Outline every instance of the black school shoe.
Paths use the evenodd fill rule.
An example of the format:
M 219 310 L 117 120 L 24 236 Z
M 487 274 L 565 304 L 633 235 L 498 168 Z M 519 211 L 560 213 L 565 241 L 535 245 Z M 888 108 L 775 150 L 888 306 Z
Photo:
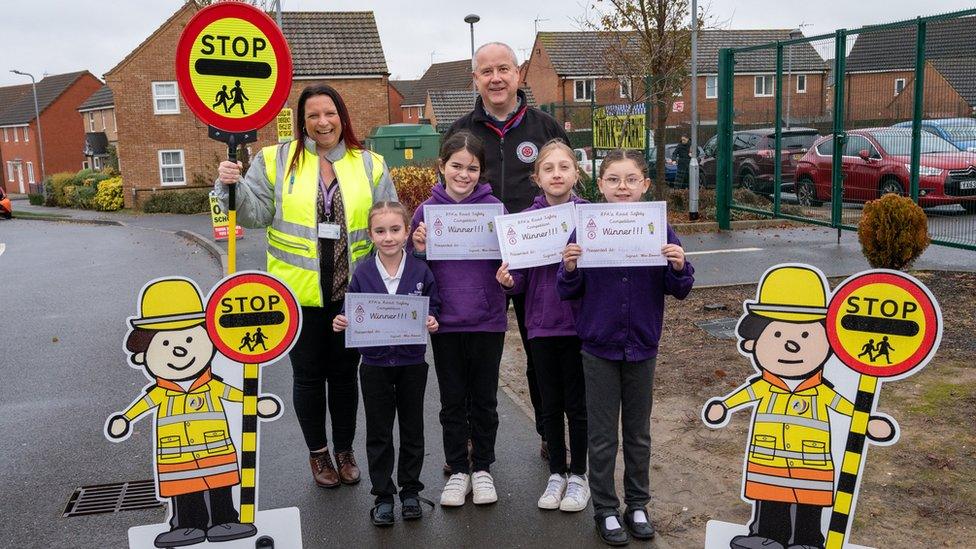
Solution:
M 623 546 L 629 544 L 629 537 L 623 526 L 613 529 L 607 529 L 605 522 L 606 516 L 616 516 L 619 524 L 620 520 L 619 515 L 598 516 L 594 517 L 596 528 L 602 541 L 608 545 L 615 546 Z
M 418 496 L 408 496 L 401 499 L 401 513 L 403 520 L 407 521 L 412 520 L 418 520 L 422 518 L 423 514 L 421 506 L 421 502 L 425 503 L 431 506 L 432 510 L 435 507 L 433 502 L 425 498 Z
M 653 538 L 656 532 L 649 521 L 649 515 L 645 509 L 641 508 L 627 509 L 624 516 L 624 521 L 628 530 L 634 538 L 644 540 Z M 648 522 L 634 522 L 633 518 L 636 511 L 642 511 L 648 519 Z
M 390 502 L 379 502 L 370 510 L 370 517 L 373 525 L 379 527 L 390 526 L 394 524 L 394 505 Z

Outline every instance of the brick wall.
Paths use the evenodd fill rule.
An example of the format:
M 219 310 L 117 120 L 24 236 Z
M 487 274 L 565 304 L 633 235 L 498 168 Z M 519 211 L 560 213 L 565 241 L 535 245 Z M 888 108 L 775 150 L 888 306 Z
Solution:
M 531 88 L 538 105 L 563 101 L 563 96 L 560 90 L 560 80 L 545 49 L 536 44 L 534 50 L 527 67 L 520 76 L 520 84 L 526 85 Z M 572 100 L 572 95 L 567 96 Z
M 862 121 L 875 123 L 904 121 L 912 118 L 914 110 L 914 97 L 915 75 L 914 70 L 874 73 L 855 73 L 846 75 L 845 88 L 845 119 L 852 121 Z M 923 118 L 962 117 L 970 116 L 971 108 L 931 64 L 926 64 L 924 82 Z M 905 86 L 901 94 L 895 94 L 895 79 L 905 79 Z
M 403 117 L 403 113 L 401 106 L 403 99 L 402 95 L 394 86 L 390 85 L 388 87 L 388 97 L 389 123 L 391 124 L 404 122 Z
M 41 119 L 44 141 L 46 173 L 50 174 L 63 171 L 77 171 L 81 169 L 84 158 L 85 133 L 80 125 L 76 123 L 78 114 L 76 109 L 93 93 L 102 87 L 102 83 L 88 72 L 81 76 L 41 113 Z M 31 133 L 32 143 L 36 136 L 36 129 L 32 124 Z
M 83 132 L 104 132 L 109 142 L 114 143 L 118 141 L 116 122 L 113 117 L 114 113 L 114 106 L 80 113 L 79 114 L 82 120 Z M 90 125 L 89 121 L 92 116 L 94 117 L 94 129 L 90 129 Z
M 172 59 L 180 34 L 195 11 L 188 8 L 177 13 L 135 52 L 105 77 L 113 93 L 118 125 L 118 151 L 127 207 L 139 206 L 162 187 L 159 160 L 159 150 L 183 150 L 185 184 L 180 186 L 166 185 L 165 189 L 211 185 L 216 175 L 216 165 L 227 156 L 227 145 L 207 138 L 207 126 L 196 119 L 182 99 L 178 98 L 179 114 L 153 115 L 152 82 L 176 82 Z M 306 86 L 323 82 L 335 87 L 347 103 L 357 137 L 363 140 L 374 126 L 389 124 L 388 87 L 387 77 L 328 80 L 297 80 L 293 82 L 287 105 L 297 112 L 297 98 Z M 258 129 L 258 142 L 250 146 L 255 155 L 260 147 L 278 142 L 273 119 L 266 127 Z
M 32 121 L 29 132 L 30 141 L 25 141 L 24 131 L 27 126 L 9 127 L 1 131 L 6 131 L 7 140 L 3 141 L 1 132 L 0 136 L 0 150 L 3 159 L 2 172 L 2 185 L 6 192 L 20 193 L 28 191 L 29 178 L 28 163 L 32 165 L 36 184 L 41 182 L 41 173 L 39 159 L 36 126 Z M 10 170 L 12 165 L 12 175 Z

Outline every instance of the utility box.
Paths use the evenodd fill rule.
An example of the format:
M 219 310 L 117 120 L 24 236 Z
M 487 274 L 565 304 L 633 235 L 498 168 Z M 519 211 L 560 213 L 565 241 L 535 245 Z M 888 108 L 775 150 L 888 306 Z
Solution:
M 440 136 L 432 126 L 427 124 L 406 124 L 402 123 L 376 127 L 366 139 L 366 146 L 371 150 L 382 155 L 389 167 L 398 167 L 410 164 L 415 164 L 436 159 L 440 148 Z

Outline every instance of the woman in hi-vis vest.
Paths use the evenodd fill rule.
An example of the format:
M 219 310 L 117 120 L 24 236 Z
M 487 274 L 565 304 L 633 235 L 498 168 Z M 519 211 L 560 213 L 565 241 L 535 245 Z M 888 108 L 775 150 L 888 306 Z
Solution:
M 332 332 L 332 319 L 340 313 L 350 276 L 372 248 L 367 232 L 368 213 L 373 202 L 398 200 L 383 157 L 365 149 L 354 134 L 348 110 L 338 92 L 328 85 L 312 85 L 304 89 L 297 102 L 297 137 L 289 143 L 265 147 L 251 159 L 251 165 L 242 180 L 240 163 L 221 162 L 215 189 L 225 208 L 228 185 L 237 184 L 237 216 L 243 226 L 256 228 L 267 227 L 267 271 L 287 283 L 302 305 L 303 327 L 289 355 L 294 374 L 293 397 L 296 413 L 308 448 L 314 483 L 325 488 L 357 483 L 361 477 L 351 448 L 355 434 L 358 403 L 357 369 L 360 357 L 356 350 L 344 348 L 344 334 Z M 326 432 L 326 409 L 331 417 L 333 461 Z

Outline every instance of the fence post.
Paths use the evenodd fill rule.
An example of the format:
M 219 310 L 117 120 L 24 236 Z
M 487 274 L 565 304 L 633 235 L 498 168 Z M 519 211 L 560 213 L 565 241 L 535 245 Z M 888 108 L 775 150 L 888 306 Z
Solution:
M 843 187 L 842 158 L 847 138 L 845 131 L 845 103 L 846 39 L 847 33 L 846 29 L 840 29 L 835 32 L 834 103 L 832 174 L 832 191 L 831 226 L 839 229 L 842 223 Z
M 595 94 L 596 90 L 594 86 L 594 92 L 591 98 L 590 113 L 591 148 L 591 182 L 595 183 L 597 178 L 596 161 L 596 148 L 595 135 L 594 114 L 596 106 L 595 99 Z
M 653 76 L 646 74 L 644 83 L 645 89 L 645 117 L 645 123 L 643 139 L 644 143 L 644 148 L 643 152 L 646 163 L 650 164 L 649 152 L 651 145 L 649 137 L 649 131 L 652 127 L 651 112 L 651 107 L 652 103 L 651 98 L 651 86 L 653 82 Z
M 914 101 L 912 127 L 910 184 L 910 195 L 912 200 L 918 204 L 919 198 L 919 181 L 921 126 L 921 122 L 924 112 L 924 87 L 925 55 L 926 21 L 919 18 L 917 23 L 916 60 L 914 90 Z
M 777 41 L 776 54 L 775 99 L 775 149 L 773 190 L 774 194 L 773 209 L 774 217 L 779 217 L 781 205 L 782 159 L 782 87 L 783 47 L 781 43 Z M 790 93 L 791 89 L 786 92 Z
M 732 142 L 733 112 L 733 73 L 734 61 L 732 49 L 722 48 L 719 53 L 718 110 L 718 131 L 716 165 L 716 217 L 721 231 L 730 229 Z

